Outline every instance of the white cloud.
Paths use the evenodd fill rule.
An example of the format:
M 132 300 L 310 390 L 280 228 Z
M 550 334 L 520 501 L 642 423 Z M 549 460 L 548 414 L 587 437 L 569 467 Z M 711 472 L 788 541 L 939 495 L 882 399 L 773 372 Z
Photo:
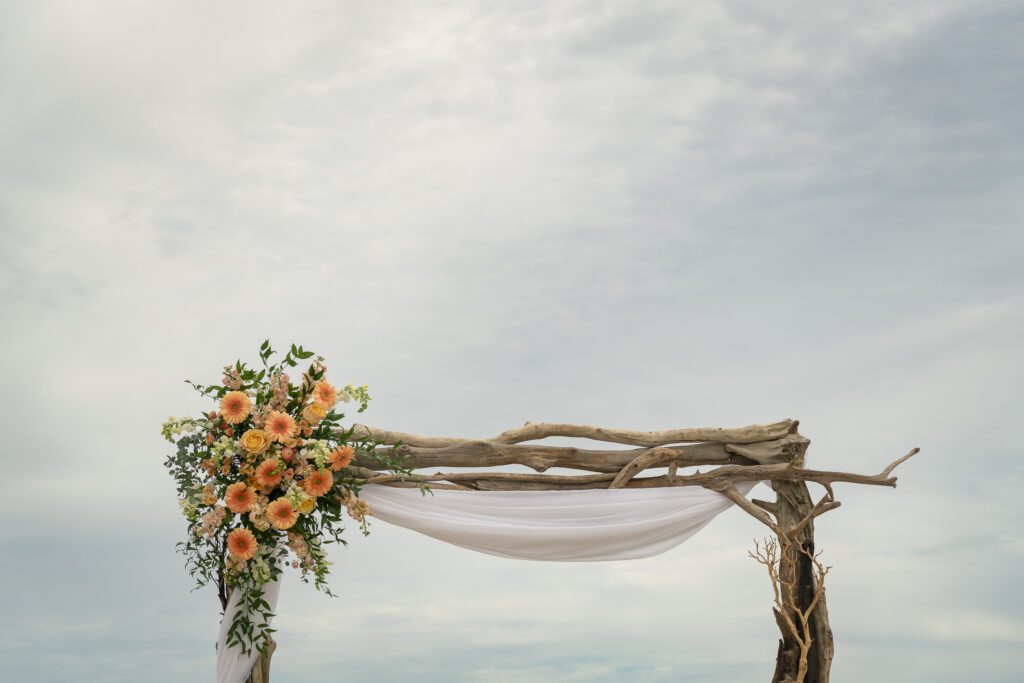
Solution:
M 63 646 L 67 665 L 116 661 L 112 675 L 133 681 L 164 653 L 168 681 L 200 677 L 215 614 L 211 595 L 191 595 L 172 546 L 182 530 L 161 461 L 160 420 L 202 407 L 180 380 L 206 378 L 267 336 L 322 351 L 341 378 L 366 381 L 377 398 L 365 421 L 406 431 L 485 436 L 528 420 L 564 420 L 647 428 L 801 418 L 814 463 L 872 472 L 916 444 L 923 454 L 903 467 L 897 491 L 837 487 L 845 506 L 819 521 L 819 542 L 836 565 L 830 596 L 840 652 L 836 672 L 863 677 L 883 663 L 905 680 L 951 681 L 981 669 L 991 681 L 1011 681 L 1014 654 L 975 642 L 1017 627 L 1020 600 L 994 591 L 1019 562 L 1021 460 L 1011 445 L 1021 382 L 1020 167 L 1018 10 L 998 3 L 611 3 L 342 5 L 310 2 L 280 6 L 107 3 L 88 14 L 75 2 L 0 6 L 0 146 L 0 305 L 5 313 L 4 475 L 0 480 L 5 545 L 13 555 L 0 630 L 12 630 L 31 609 L 36 630 L 6 641 L 0 672 L 17 680 L 57 680 L 39 665 L 44 634 Z M 602 680 L 662 681 L 686 671 L 706 681 L 744 680 L 767 672 L 775 647 L 764 578 L 745 553 L 754 522 L 728 515 L 677 552 L 634 564 L 562 567 L 496 561 L 378 525 L 371 537 L 335 554 L 341 599 L 330 601 L 295 583 L 285 587 L 277 667 L 314 678 L 345 664 L 369 680 Z M 883 636 L 906 649 L 874 655 L 877 614 L 893 612 Z M 77 561 L 71 569 L 53 557 L 53 538 L 74 537 Z M 904 654 L 929 651 L 937 670 L 901 670 Z M 152 599 L 119 596 L 109 586 L 126 585 Z

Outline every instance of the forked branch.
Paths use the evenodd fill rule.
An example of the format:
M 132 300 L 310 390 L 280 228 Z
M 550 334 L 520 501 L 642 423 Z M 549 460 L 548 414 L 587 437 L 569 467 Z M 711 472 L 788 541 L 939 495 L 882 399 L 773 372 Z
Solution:
M 798 543 L 799 552 L 809 559 L 813 567 L 814 591 L 806 607 L 797 603 L 796 577 L 791 575 L 783 576 L 781 559 L 792 546 L 788 541 L 782 541 L 782 548 L 776 540 L 768 538 L 762 544 L 755 539 L 755 550 L 747 553 L 750 557 L 766 567 L 772 585 L 774 609 L 776 619 L 797 645 L 799 649 L 798 667 L 794 683 L 804 683 L 808 669 L 808 657 L 813 641 L 811 623 L 812 615 L 823 597 L 825 590 L 825 578 L 831 568 L 820 562 L 820 553 L 812 553 Z M 791 568 L 789 574 L 795 573 L 795 568 Z

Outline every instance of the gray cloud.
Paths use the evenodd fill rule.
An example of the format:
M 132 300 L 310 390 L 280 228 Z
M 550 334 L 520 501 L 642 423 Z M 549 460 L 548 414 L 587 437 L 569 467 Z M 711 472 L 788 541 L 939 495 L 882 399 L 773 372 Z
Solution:
M 902 473 L 898 491 L 839 489 L 845 507 L 820 521 L 819 538 L 834 565 L 829 602 L 837 635 L 836 678 L 858 679 L 884 670 L 900 681 L 1015 680 L 1019 666 L 1022 599 L 1010 591 L 1024 550 L 1018 494 L 1024 475 L 1016 440 L 1024 317 L 1021 257 L 1021 11 L 1009 3 L 626 3 L 567 2 L 480 7 L 459 3 L 266 7 L 96 4 L 0 4 L 0 303 L 5 315 L 4 464 L 0 508 L 4 513 L 0 677 L 18 680 L 180 680 L 209 676 L 216 611 L 214 596 L 191 588 L 172 547 L 182 533 L 156 427 L 167 416 L 204 408 L 180 380 L 203 380 L 269 335 L 279 344 L 295 340 L 326 355 L 337 378 L 369 383 L 377 398 L 366 421 L 409 431 L 485 436 L 526 420 L 566 420 L 644 428 L 800 418 L 818 465 L 872 471 L 916 444 L 925 452 Z M 502 562 L 376 524 L 372 536 L 334 554 L 340 599 L 330 600 L 291 580 L 283 593 L 277 666 L 283 680 L 322 678 L 341 669 L 369 680 L 736 681 L 767 675 L 775 643 L 764 576 L 745 556 L 754 523 L 729 514 L 684 547 L 648 562 L 583 566 Z

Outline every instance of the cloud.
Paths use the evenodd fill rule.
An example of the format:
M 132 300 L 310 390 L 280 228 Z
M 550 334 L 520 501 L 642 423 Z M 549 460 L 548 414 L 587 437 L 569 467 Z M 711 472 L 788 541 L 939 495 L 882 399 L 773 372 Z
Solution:
M 486 437 L 527 420 L 565 420 L 645 429 L 800 418 L 816 464 L 874 472 L 914 445 L 924 452 L 901 469 L 898 490 L 836 487 L 845 506 L 818 524 L 819 543 L 835 566 L 829 596 L 839 650 L 835 676 L 864 677 L 882 667 L 903 681 L 953 681 L 981 671 L 991 681 L 1013 681 L 1020 601 L 1002 590 L 1019 564 L 1022 468 L 1013 430 L 1020 411 L 1021 255 L 1020 10 L 1009 3 L 582 3 L 568 1 L 479 7 L 459 2 L 377 5 L 302 3 L 281 7 L 99 4 L 89 14 L 75 3 L 0 4 L 0 146 L 0 303 L 5 319 L 4 466 L 0 496 L 6 526 L 0 677 L 57 682 L 65 669 L 110 680 L 182 680 L 209 675 L 216 608 L 208 592 L 192 593 L 173 546 L 183 531 L 162 461 L 161 420 L 205 407 L 180 380 L 205 380 L 266 337 L 324 352 L 337 379 L 368 382 L 376 397 L 366 422 L 413 432 Z M 636 564 L 571 566 L 502 562 L 377 525 L 369 539 L 332 553 L 342 599 L 329 600 L 291 579 L 284 589 L 276 665 L 284 676 L 322 677 L 340 666 L 365 679 L 662 681 L 682 674 L 703 681 L 745 680 L 768 671 L 776 642 L 764 576 L 746 557 L 753 521 L 727 514 L 677 551 Z

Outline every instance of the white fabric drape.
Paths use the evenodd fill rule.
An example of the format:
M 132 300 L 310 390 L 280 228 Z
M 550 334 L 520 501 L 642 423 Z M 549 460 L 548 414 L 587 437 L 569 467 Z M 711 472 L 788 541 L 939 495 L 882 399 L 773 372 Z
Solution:
M 662 553 L 690 538 L 719 514 L 732 506 L 732 502 L 717 492 L 698 487 L 675 487 L 644 489 L 491 492 L 437 490 L 424 496 L 419 490 L 367 484 L 359 496 L 368 503 L 372 517 L 469 549 L 501 557 L 547 561 L 593 561 L 639 559 Z M 225 647 L 226 634 L 238 605 L 234 593 L 222 620 L 218 645 L 218 683 L 243 683 L 251 668 L 256 655 L 243 656 L 237 647 Z M 280 587 L 279 581 L 267 585 L 264 597 L 275 611 Z M 739 491 L 746 496 L 757 482 L 736 484 Z
M 461 547 L 501 557 L 547 561 L 592 561 L 638 559 L 662 553 L 690 538 L 717 515 L 730 507 L 733 503 L 719 493 L 698 487 L 674 487 L 643 489 L 496 492 L 437 490 L 424 496 L 419 490 L 368 484 L 359 496 L 367 502 L 373 517 Z M 736 486 L 745 495 L 755 486 L 756 481 Z
M 228 601 L 220 627 L 217 645 L 217 679 L 219 683 L 243 683 L 248 676 L 256 659 L 257 652 L 253 651 L 248 655 L 243 654 L 239 646 L 234 645 L 230 647 L 226 646 L 227 633 L 239 608 L 240 591 L 233 591 Z M 280 588 L 280 578 L 264 585 L 264 598 L 269 605 L 272 612 L 276 611 Z M 262 618 L 257 615 L 258 623 L 262 623 Z

